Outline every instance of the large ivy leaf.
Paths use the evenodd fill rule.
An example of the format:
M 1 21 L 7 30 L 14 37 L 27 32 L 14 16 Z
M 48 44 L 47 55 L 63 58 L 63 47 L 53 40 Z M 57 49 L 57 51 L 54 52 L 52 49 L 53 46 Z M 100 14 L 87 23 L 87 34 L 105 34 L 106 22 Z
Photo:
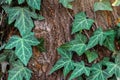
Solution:
M 37 15 L 34 13 L 29 11 L 29 9 L 24 7 L 25 8 L 17 7 L 7 7 L 3 6 L 3 7 L 6 12 L 7 14 L 8 12 L 8 20 L 9 24 L 10 24 L 15 21 L 15 27 L 17 27 L 21 34 L 22 35 L 23 35 L 27 32 L 30 32 L 34 26 L 32 18 L 35 18 Z
M 106 64 L 107 66 L 107 70 L 106 71 L 111 75 L 116 74 L 114 75 L 118 78 L 120 78 L 120 55 L 119 53 L 115 59 L 115 63 L 111 62 L 107 62 Z
M 14 67 L 13 68 L 9 70 L 9 73 L 8 80 L 21 80 L 25 79 L 26 80 L 30 80 L 32 71 L 31 71 L 27 68 L 22 65 L 22 62 L 21 64 L 18 60 L 15 64 L 14 62 Z
M 113 6 L 119 6 L 120 4 L 120 0 L 115 0 L 114 4 L 113 2 L 112 5 Z
M 60 47 L 66 50 L 71 51 L 75 51 L 78 55 L 82 55 L 85 51 L 86 47 L 85 41 L 86 43 L 86 37 L 84 35 L 80 34 L 78 34 L 75 39 L 76 40 L 73 40 L 62 45 Z M 80 36 L 81 36 L 81 37 L 80 38 Z
M 89 77 L 88 76 L 87 80 L 107 80 L 107 79 L 109 75 L 106 71 L 102 70 L 102 68 L 101 64 L 97 63 L 99 64 L 94 64 L 91 68 L 91 73 Z
M 90 39 L 87 46 L 87 50 L 97 45 L 97 44 L 102 45 L 103 45 L 103 43 L 107 36 L 105 34 L 101 28 L 99 28 L 93 33 L 95 34 L 91 37 L 90 38 Z
M 85 66 L 84 62 L 82 60 L 80 63 L 76 63 L 75 66 L 76 67 L 73 71 L 71 75 L 69 80 L 71 80 L 77 77 L 83 75 L 81 74 L 86 74 L 88 77 L 90 73 L 90 68 Z
M 93 19 L 88 19 L 85 13 L 83 12 L 81 12 L 75 15 L 75 19 L 73 23 L 72 30 L 72 34 L 84 29 L 85 29 L 89 30 L 91 27 L 94 21 Z
M 32 0 L 27 0 L 28 5 L 35 9 L 36 9 L 40 10 L 41 0 L 34 0 L 30 1 Z
M 113 11 L 112 10 L 112 8 L 110 3 L 109 0 L 103 0 L 99 2 L 95 2 L 94 7 L 94 11 L 103 10 Z
M 63 57 L 59 59 L 53 67 L 50 72 L 50 74 L 59 69 L 63 67 L 64 67 L 63 74 L 64 72 L 64 76 L 66 76 L 70 71 L 74 69 L 74 62 L 70 59 L 72 59 L 72 54 L 71 53 L 64 50 L 60 48 L 57 49 L 59 53 L 59 54 Z
M 33 46 L 39 44 L 39 43 L 36 38 L 35 38 L 33 33 L 28 33 L 23 36 L 22 37 L 21 39 L 19 36 L 12 36 L 8 42 L 5 48 L 7 49 L 11 49 L 15 47 L 15 53 L 20 60 L 21 60 L 26 66 L 28 62 L 32 55 L 32 50 L 31 46 Z
M 72 5 L 69 3 L 75 1 L 73 0 L 59 0 L 59 3 L 63 3 L 62 4 L 64 7 L 72 9 Z
M 93 51 L 92 52 L 88 51 L 85 52 L 85 53 L 87 57 L 89 63 L 90 63 L 96 59 L 97 57 L 98 59 L 98 55 L 97 52 Z

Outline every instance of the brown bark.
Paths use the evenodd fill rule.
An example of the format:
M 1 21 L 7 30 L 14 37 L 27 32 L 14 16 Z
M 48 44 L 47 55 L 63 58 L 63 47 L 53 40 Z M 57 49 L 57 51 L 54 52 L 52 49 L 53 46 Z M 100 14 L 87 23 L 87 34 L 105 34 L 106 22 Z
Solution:
M 56 48 L 60 46 L 62 44 L 68 41 L 70 41 L 71 37 L 70 33 L 71 31 L 71 27 L 73 19 L 73 15 L 81 11 L 85 11 L 88 16 L 89 17 L 95 20 L 95 23 L 92 28 L 91 31 L 93 31 L 100 26 L 104 27 L 103 28 L 103 29 L 107 29 L 115 26 L 115 22 L 118 18 L 119 15 L 120 17 L 120 12 L 118 9 L 119 7 L 114 7 L 114 11 L 110 12 L 111 11 L 102 11 L 94 12 L 93 9 L 93 5 L 96 0 L 75 0 L 73 3 L 73 10 L 69 10 L 65 8 L 60 4 L 59 5 L 58 0 L 43 0 L 42 3 L 42 8 L 41 13 L 45 18 L 45 20 L 41 21 L 35 21 L 35 32 L 37 37 L 44 37 L 45 41 L 45 44 L 46 52 L 41 53 L 35 48 L 33 49 L 34 55 L 33 53 L 33 57 L 31 60 L 29 64 L 29 66 L 32 70 L 33 71 L 32 78 L 31 80 L 63 80 L 64 78 L 60 70 L 56 72 L 51 75 L 49 73 L 50 69 L 53 67 L 54 63 L 58 60 L 59 56 L 56 51 Z M 85 31 L 85 34 L 89 37 L 91 33 L 92 32 Z M 106 55 L 105 53 L 104 55 Z

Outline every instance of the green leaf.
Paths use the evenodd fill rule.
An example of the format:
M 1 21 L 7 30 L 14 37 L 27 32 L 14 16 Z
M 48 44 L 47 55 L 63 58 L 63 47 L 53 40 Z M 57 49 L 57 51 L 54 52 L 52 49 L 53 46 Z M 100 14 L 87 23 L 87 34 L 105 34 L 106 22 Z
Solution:
M 33 46 L 39 44 L 39 43 L 35 37 L 34 38 L 34 33 L 27 33 L 23 36 L 22 37 L 21 39 L 19 36 L 12 36 L 8 42 L 5 48 L 7 49 L 11 49 L 15 47 L 15 53 L 18 58 L 19 58 L 26 66 L 28 62 L 32 55 L 32 50 L 31 46 Z
M 107 62 L 106 64 L 107 66 L 107 70 L 106 71 L 111 75 L 115 74 L 116 77 L 120 78 L 120 55 L 119 53 L 115 59 L 115 63 L 111 62 Z
M 120 4 L 120 0 L 115 0 L 115 2 L 111 5 L 114 6 L 119 6 Z
M 112 8 L 110 3 L 109 0 L 103 0 L 99 2 L 95 2 L 94 7 L 94 11 L 103 10 L 113 11 L 112 10 Z
M 106 71 L 102 70 L 102 66 L 98 63 L 99 64 L 94 64 L 91 68 L 91 73 L 89 77 L 88 76 L 87 80 L 107 80 L 107 79 L 109 75 Z
M 90 39 L 88 43 L 86 50 L 87 48 L 87 50 L 97 45 L 98 44 L 102 46 L 104 41 L 105 41 L 106 37 L 107 37 L 101 28 L 98 28 L 94 33 L 92 37 L 90 37 Z
M 32 71 L 31 71 L 27 68 L 23 66 L 20 62 L 14 63 L 14 66 L 15 64 L 14 68 L 10 69 L 9 72 L 8 80 L 23 80 L 23 78 L 26 80 L 30 80 Z
M 26 0 L 29 6 L 35 9 L 40 10 L 41 0 L 31 0 L 33 1 L 29 0 Z
M 71 53 L 59 48 L 58 50 L 59 54 L 63 57 L 61 58 L 59 59 L 53 67 L 50 72 L 50 74 L 59 69 L 63 67 L 64 67 L 64 68 L 63 72 L 65 77 L 70 71 L 74 69 L 74 63 L 71 59 L 72 57 Z M 64 55 L 65 56 L 63 56 L 63 55 Z
M 0 53 L 0 63 L 4 61 L 6 61 L 7 57 L 7 54 L 6 56 L 3 52 L 1 55 Z
M 103 45 L 109 49 L 110 50 L 114 52 L 115 50 L 115 46 L 114 42 L 115 38 L 115 34 L 114 30 L 110 30 L 106 32 L 106 34 L 107 36 L 105 41 Z
M 72 30 L 72 34 L 84 29 L 89 30 L 94 22 L 94 20 L 92 19 L 88 19 L 85 13 L 83 12 L 81 12 L 75 15 L 75 19 L 73 23 Z
M 85 53 L 87 57 L 89 63 L 93 62 L 97 57 L 98 59 L 98 55 L 94 50 L 93 52 L 87 51 L 85 52 L 87 53 Z
M 70 80 L 71 80 L 75 78 L 82 75 L 82 74 L 86 74 L 88 77 L 90 73 L 90 68 L 85 66 L 84 62 L 82 60 L 80 63 L 76 63 L 75 65 L 76 67 L 72 73 L 69 79 Z
M 42 38 L 40 38 L 39 41 L 40 42 L 37 46 L 37 48 L 40 50 L 38 51 L 44 52 L 45 50 L 44 43 L 44 39 Z
M 69 3 L 75 1 L 73 0 L 59 0 L 59 3 L 63 3 L 61 4 L 66 8 L 72 9 L 72 5 Z
M 21 4 L 25 2 L 25 0 L 18 0 L 18 3 Z
M 80 34 L 81 35 L 76 35 L 78 36 L 74 39 L 76 40 L 73 40 L 64 44 L 60 46 L 61 48 L 69 51 L 74 51 L 80 56 L 81 55 L 85 52 L 86 46 L 85 41 L 86 43 L 86 37 L 84 35 Z M 79 36 L 83 36 L 84 37 L 79 37 Z
M 25 8 L 18 7 L 14 7 L 10 8 L 12 7 L 7 7 L 3 6 L 3 7 L 6 12 L 7 14 L 8 12 L 8 20 L 9 24 L 10 24 L 15 21 L 15 27 L 17 27 L 21 34 L 22 35 L 24 35 L 26 32 L 30 32 L 34 26 L 32 18 L 35 18 L 33 17 L 37 15 L 34 13 L 29 11 L 29 9 L 24 7 Z

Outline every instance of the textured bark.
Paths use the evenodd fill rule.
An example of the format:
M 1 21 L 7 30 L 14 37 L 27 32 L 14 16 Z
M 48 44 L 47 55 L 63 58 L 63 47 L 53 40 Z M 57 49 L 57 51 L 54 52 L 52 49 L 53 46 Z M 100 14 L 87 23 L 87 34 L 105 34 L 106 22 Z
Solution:
M 93 5 L 96 0 L 75 0 L 73 3 L 73 10 L 69 10 L 65 8 L 60 4 L 59 5 L 58 0 L 42 0 L 42 9 L 40 13 L 45 17 L 45 20 L 41 21 L 35 21 L 35 27 L 34 32 L 35 32 L 37 37 L 40 38 L 40 37 L 44 37 L 45 41 L 45 44 L 46 52 L 40 53 L 34 46 L 33 51 L 34 52 L 33 57 L 30 62 L 29 65 L 29 67 L 33 70 L 32 79 L 30 80 L 64 80 L 64 78 L 60 70 L 56 72 L 51 75 L 49 73 L 50 69 L 53 67 L 54 63 L 58 60 L 59 56 L 56 51 L 56 48 L 60 46 L 62 44 L 68 41 L 70 41 L 71 37 L 70 33 L 71 31 L 71 27 L 73 19 L 73 15 L 81 11 L 85 11 L 88 16 L 89 17 L 95 20 L 95 23 L 92 28 L 91 31 L 84 31 L 88 38 L 90 37 L 92 31 L 93 31 L 100 26 L 104 27 L 102 28 L 104 29 L 108 29 L 115 26 L 117 20 L 120 15 L 120 11 L 118 9 L 119 7 L 114 7 L 114 11 L 113 12 L 107 11 L 102 11 L 94 12 L 93 9 Z M 102 55 L 99 57 L 106 56 L 107 56 L 106 51 L 100 49 L 103 54 L 104 53 L 106 53 Z M 98 49 L 99 51 L 99 48 L 97 48 Z

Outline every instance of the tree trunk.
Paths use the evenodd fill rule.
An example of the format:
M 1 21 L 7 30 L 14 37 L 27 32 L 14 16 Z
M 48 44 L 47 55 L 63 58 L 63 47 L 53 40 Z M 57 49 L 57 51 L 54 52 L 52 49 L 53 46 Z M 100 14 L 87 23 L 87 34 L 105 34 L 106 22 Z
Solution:
M 31 80 L 63 80 L 65 79 L 62 74 L 62 70 L 60 70 L 50 75 L 49 72 L 50 70 L 58 59 L 59 59 L 59 56 L 57 52 L 56 53 L 56 48 L 60 46 L 62 44 L 68 41 L 70 41 L 71 37 L 71 29 L 73 18 L 73 16 L 77 13 L 81 11 L 85 11 L 88 17 L 89 17 L 95 20 L 95 23 L 92 28 L 91 31 L 93 31 L 100 26 L 104 27 L 103 28 L 103 29 L 107 29 L 115 26 L 115 22 L 118 18 L 120 15 L 120 10 L 118 10 L 118 8 L 120 9 L 120 7 L 114 7 L 114 11 L 110 12 L 111 11 L 102 11 L 94 12 L 93 9 L 93 5 L 96 0 L 75 0 L 73 3 L 73 10 L 70 10 L 65 8 L 60 4 L 59 4 L 58 0 L 42 0 L 42 8 L 40 13 L 45 17 L 45 20 L 41 21 L 35 21 L 35 27 L 34 31 L 36 35 L 38 38 L 43 37 L 44 37 L 45 41 L 45 44 L 46 52 L 40 53 L 34 46 L 33 51 L 34 52 L 33 57 L 30 62 L 29 65 L 29 66 L 32 70 L 33 71 L 32 78 Z M 88 39 L 91 34 L 91 32 L 86 32 L 85 30 L 85 34 L 87 35 Z

